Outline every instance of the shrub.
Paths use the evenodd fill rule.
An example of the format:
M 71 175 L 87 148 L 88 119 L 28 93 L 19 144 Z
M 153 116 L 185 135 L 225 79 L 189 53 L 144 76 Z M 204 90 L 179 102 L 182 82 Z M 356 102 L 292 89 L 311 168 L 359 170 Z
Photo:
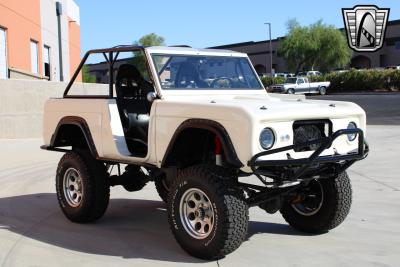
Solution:
M 336 92 L 355 91 L 370 91 L 380 89 L 400 90 L 400 70 L 359 70 L 351 69 L 350 71 L 338 73 L 339 72 L 334 72 L 327 74 L 323 77 L 326 81 L 331 81 L 330 91 Z
M 385 89 L 392 90 L 400 90 L 400 70 L 387 70 L 384 75 L 385 85 Z
M 279 84 L 283 84 L 285 80 L 285 78 L 283 77 L 262 77 L 261 80 L 264 86 L 265 87 L 267 88 L 271 86 L 272 85 Z
M 310 83 L 311 82 L 319 82 L 326 81 L 324 76 L 322 75 L 320 76 L 309 76 L 308 78 Z

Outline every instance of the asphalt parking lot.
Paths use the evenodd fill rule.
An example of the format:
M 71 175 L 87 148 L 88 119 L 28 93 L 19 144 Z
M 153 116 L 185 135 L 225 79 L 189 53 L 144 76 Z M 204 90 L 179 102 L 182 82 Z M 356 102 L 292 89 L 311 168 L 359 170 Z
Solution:
M 13 140 L 0 140 L 0 266 L 186 266 L 190 265 L 203 266 L 379 266 L 399 266 L 400 258 L 400 181 L 397 168 L 400 156 L 400 126 L 394 124 L 400 111 L 399 99 L 395 115 L 390 111 L 385 115 L 391 123 L 384 121 L 379 126 L 379 111 L 389 109 L 388 105 L 379 100 L 367 99 L 381 103 L 381 107 L 372 108 L 372 112 L 367 111 L 370 120 L 376 120 L 368 127 L 367 136 L 372 151 L 367 159 L 355 164 L 349 171 L 352 180 L 353 192 L 353 203 L 351 212 L 343 224 L 329 233 L 321 235 L 308 235 L 294 230 L 287 225 L 279 214 L 269 215 L 257 208 L 250 209 L 250 221 L 248 238 L 238 250 L 217 262 L 205 262 L 188 256 L 176 243 L 169 229 L 164 203 L 160 201 L 152 184 L 139 192 L 129 193 L 120 188 L 112 188 L 110 205 L 104 217 L 96 223 L 81 225 L 67 221 L 58 207 L 54 186 L 54 178 L 57 162 L 61 154 L 38 150 L 42 140 L 35 139 Z M 340 100 L 346 97 L 332 95 L 323 98 Z M 366 101 L 361 97 L 359 101 Z M 356 96 L 353 101 L 358 101 Z
M 350 101 L 356 103 L 362 107 L 366 112 L 369 125 L 400 125 L 400 93 L 380 93 L 378 94 L 347 94 L 341 95 L 337 94 L 321 96 L 307 96 L 307 98 L 316 99 L 330 100 L 345 101 Z

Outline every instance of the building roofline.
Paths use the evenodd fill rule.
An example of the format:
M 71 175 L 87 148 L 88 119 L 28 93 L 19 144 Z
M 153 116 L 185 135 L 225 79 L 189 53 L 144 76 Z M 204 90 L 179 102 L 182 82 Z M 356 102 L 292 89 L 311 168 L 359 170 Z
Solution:
M 267 43 L 270 41 L 268 40 L 263 40 L 261 41 L 250 41 L 238 43 L 236 43 L 224 45 L 215 46 L 209 47 L 207 48 L 216 49 L 220 49 L 234 47 L 238 46 L 251 45 L 258 44 Z M 285 38 L 286 37 L 277 37 L 279 38 L 272 39 L 271 42 L 276 42 L 281 40 Z
M 268 40 L 263 40 L 261 41 L 251 41 L 236 43 L 229 44 L 216 46 L 209 47 L 207 48 L 219 49 L 230 48 L 240 46 L 253 45 L 258 44 L 267 43 L 270 41 Z M 387 22 L 387 26 L 400 25 L 400 19 L 396 19 L 398 20 L 392 20 Z M 277 37 L 279 38 L 272 39 L 271 42 L 275 42 L 280 41 L 286 37 Z M 337 29 L 342 31 L 345 29 L 343 28 L 339 28 Z
M 392 20 L 387 22 L 387 26 L 392 25 L 400 25 L 400 19 L 396 19 L 398 20 Z

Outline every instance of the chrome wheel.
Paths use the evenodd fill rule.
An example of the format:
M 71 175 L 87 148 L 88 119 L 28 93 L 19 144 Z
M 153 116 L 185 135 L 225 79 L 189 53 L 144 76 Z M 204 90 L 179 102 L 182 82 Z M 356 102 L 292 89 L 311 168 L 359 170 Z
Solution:
M 180 202 L 179 208 L 181 220 L 185 230 L 191 236 L 197 239 L 203 239 L 209 236 L 212 231 L 214 224 L 214 210 L 211 202 L 207 195 L 201 190 L 196 188 L 189 188 L 183 195 Z
M 63 184 L 64 194 L 65 198 L 69 205 L 73 207 L 77 207 L 81 204 L 82 200 L 83 190 L 82 179 L 79 172 L 74 168 L 70 168 L 66 170 L 66 171 L 63 178 Z
M 316 180 L 314 180 L 309 183 L 309 185 L 301 191 L 296 199 L 292 202 L 292 206 L 295 211 L 300 214 L 304 216 L 312 216 L 319 212 L 322 206 L 324 199 L 324 194 L 322 186 L 320 182 Z

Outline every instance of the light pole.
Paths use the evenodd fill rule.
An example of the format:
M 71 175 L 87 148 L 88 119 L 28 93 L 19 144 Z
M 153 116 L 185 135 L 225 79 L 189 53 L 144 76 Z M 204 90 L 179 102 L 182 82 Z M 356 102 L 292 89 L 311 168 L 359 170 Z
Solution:
M 269 31 L 269 46 L 270 62 L 270 72 L 272 77 L 272 47 L 271 32 L 271 23 L 267 22 L 268 23 L 263 23 L 267 25 L 268 25 Z M 268 64 L 268 59 L 267 62 Z
M 61 21 L 61 17 L 63 13 L 62 6 L 61 2 L 56 2 L 56 10 L 58 25 L 58 34 L 59 52 L 59 59 L 60 77 L 60 82 L 62 82 L 64 81 L 63 70 L 63 59 L 62 50 L 63 52 L 62 45 L 62 36 Z

